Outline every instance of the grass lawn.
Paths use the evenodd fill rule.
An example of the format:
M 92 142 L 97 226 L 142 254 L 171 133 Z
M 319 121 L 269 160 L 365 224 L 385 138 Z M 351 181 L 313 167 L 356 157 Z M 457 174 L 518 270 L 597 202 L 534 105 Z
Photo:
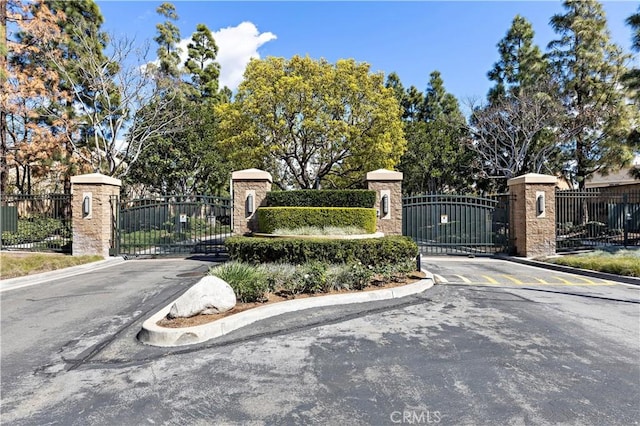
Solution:
M 62 254 L 42 253 L 18 253 L 2 252 L 0 255 L 0 279 L 6 279 L 60 269 L 92 262 L 103 260 L 102 256 L 93 255 L 89 256 L 74 256 Z
M 556 258 L 550 258 L 545 260 L 546 262 L 573 267 L 633 277 L 640 277 L 640 250 L 622 250 L 611 253 L 603 251 L 598 251 L 574 255 L 567 255 Z

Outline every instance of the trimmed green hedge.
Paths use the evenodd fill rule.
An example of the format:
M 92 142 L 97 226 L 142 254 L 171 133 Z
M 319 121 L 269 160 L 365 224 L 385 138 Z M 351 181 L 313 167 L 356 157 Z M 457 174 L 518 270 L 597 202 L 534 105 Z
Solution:
M 296 264 L 301 264 L 311 261 L 318 261 L 332 263 L 355 263 L 359 262 L 366 266 L 376 266 L 399 263 L 415 257 L 418 253 L 418 246 L 411 238 L 402 236 L 389 236 L 381 238 L 350 240 L 307 239 L 285 238 L 235 237 L 226 238 L 225 243 L 231 260 L 254 263 L 281 262 Z
M 324 228 L 329 226 L 334 227 L 342 227 L 353 226 L 361 228 L 370 233 L 376 232 L 376 210 L 371 208 L 315 207 L 262 207 L 257 210 L 258 226 L 260 232 L 271 233 L 275 230 L 285 228 L 290 229 L 308 226 Z
M 370 190 L 289 190 L 287 191 L 276 191 L 268 192 L 266 196 L 267 206 L 274 207 L 340 207 L 373 208 L 376 200 L 376 191 Z

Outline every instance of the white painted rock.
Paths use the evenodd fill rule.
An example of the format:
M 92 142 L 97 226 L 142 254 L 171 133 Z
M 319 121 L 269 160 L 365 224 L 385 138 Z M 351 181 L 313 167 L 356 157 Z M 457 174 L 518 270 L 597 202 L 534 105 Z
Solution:
M 176 318 L 180 317 L 184 318 L 191 317 L 200 314 L 212 314 L 226 312 L 235 306 L 236 302 L 236 297 L 234 291 L 228 283 L 218 277 L 212 276 L 205 276 L 177 299 L 170 309 L 169 318 Z

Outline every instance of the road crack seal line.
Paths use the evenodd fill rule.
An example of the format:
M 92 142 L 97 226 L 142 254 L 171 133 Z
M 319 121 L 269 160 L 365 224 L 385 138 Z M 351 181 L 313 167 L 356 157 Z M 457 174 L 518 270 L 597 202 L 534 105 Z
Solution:
M 360 310 L 355 312 L 338 316 L 334 316 L 330 319 L 322 318 L 316 321 L 293 326 L 283 329 L 262 332 L 243 337 L 221 341 L 214 341 L 218 339 L 215 339 L 206 345 L 205 343 L 195 346 L 176 350 L 171 348 L 162 348 L 168 351 L 138 359 L 117 359 L 94 361 L 90 360 L 96 354 L 92 354 L 80 360 L 69 370 L 78 368 L 82 365 L 103 366 L 120 366 L 126 364 L 133 364 L 138 365 L 143 364 L 172 356 L 194 353 L 214 348 L 223 348 L 232 346 L 261 339 L 289 335 L 301 331 L 310 330 L 322 326 L 336 324 L 380 313 L 386 313 L 391 311 L 432 302 L 432 299 L 422 296 L 408 296 L 412 299 L 400 303 L 373 308 Z
M 116 340 L 117 337 L 151 313 L 158 309 L 156 304 L 145 311 L 135 311 L 141 313 L 130 321 L 124 324 L 120 327 L 109 337 L 94 345 L 88 354 L 80 358 L 69 358 L 61 357 L 62 361 L 69 366 L 63 369 L 66 371 L 72 371 L 77 369 L 88 362 Z M 180 294 L 185 292 L 188 288 L 182 287 L 158 303 L 164 305 L 177 298 Z M 51 364 L 46 366 L 37 368 L 34 373 L 43 372 L 48 368 L 50 368 L 57 364 Z M 66 347 L 69 343 L 62 346 Z M 46 374 L 55 374 L 55 372 Z

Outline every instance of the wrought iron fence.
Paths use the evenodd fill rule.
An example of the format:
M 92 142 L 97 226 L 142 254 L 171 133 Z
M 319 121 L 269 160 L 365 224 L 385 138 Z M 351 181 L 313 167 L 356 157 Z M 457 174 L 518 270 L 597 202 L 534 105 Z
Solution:
M 579 249 L 589 249 L 608 246 L 640 246 L 640 190 L 628 191 L 618 188 L 594 188 L 582 190 L 556 190 L 556 241 L 557 251 L 567 251 Z
M 225 251 L 224 239 L 231 234 L 230 224 L 232 212 L 230 199 L 226 198 L 203 196 L 165 196 L 151 199 L 139 199 L 126 201 L 112 196 L 112 241 L 111 245 L 112 253 L 133 256 L 147 255 L 152 256 L 191 254 L 197 253 L 222 255 Z
M 72 196 L 67 194 L 25 195 L 15 195 L 1 194 L 0 199 L 0 227 L 1 239 L 0 246 L 2 250 L 41 251 L 49 251 L 67 253 L 71 253 L 72 245 L 72 213 L 71 206 Z
M 418 244 L 422 253 L 437 254 L 476 254 L 506 252 L 509 248 L 509 195 L 505 194 L 483 197 L 449 194 L 427 194 L 403 198 L 403 235 L 411 236 Z

